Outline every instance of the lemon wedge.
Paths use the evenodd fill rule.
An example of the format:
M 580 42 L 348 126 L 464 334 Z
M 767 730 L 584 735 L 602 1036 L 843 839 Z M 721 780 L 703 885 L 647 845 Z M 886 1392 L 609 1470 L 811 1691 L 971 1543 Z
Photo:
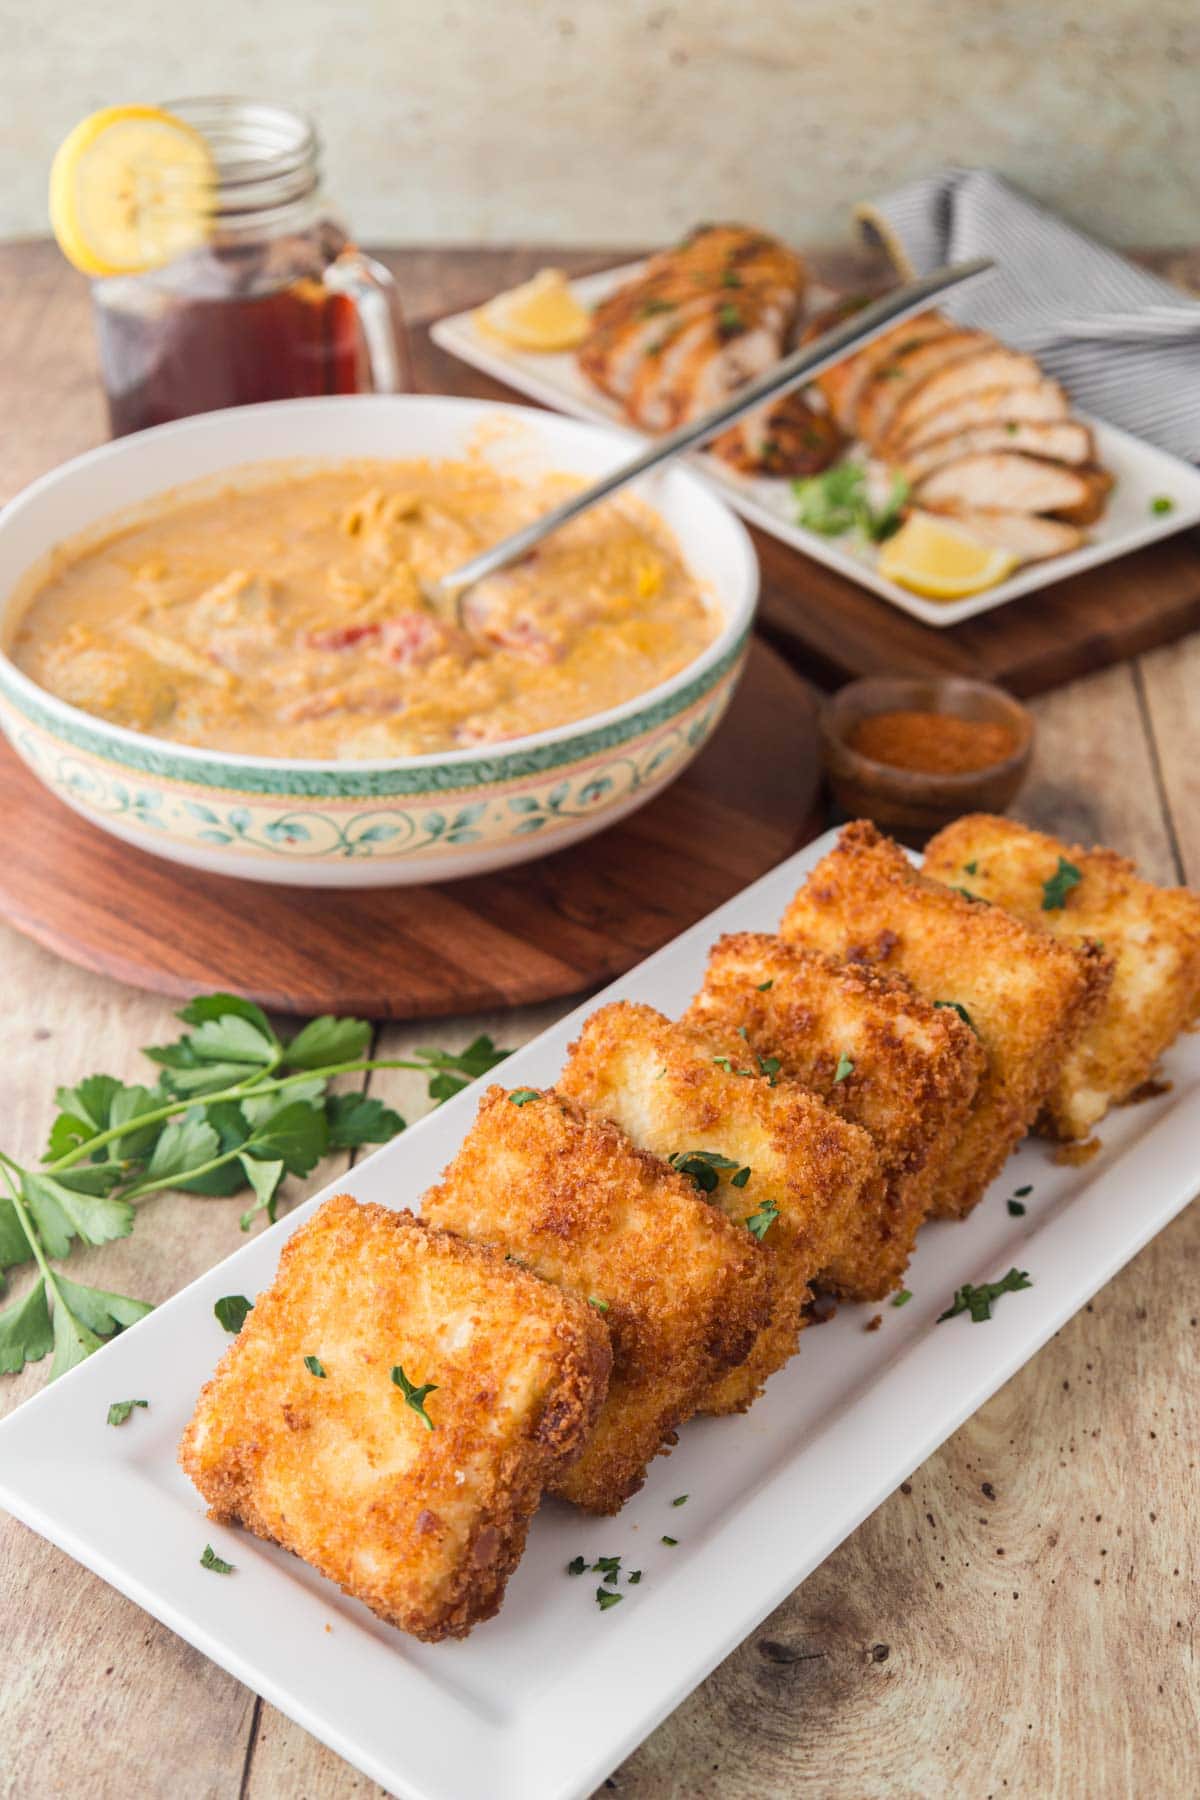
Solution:
M 475 322 L 486 332 L 519 349 L 545 352 L 562 351 L 576 347 L 583 340 L 590 326 L 590 314 L 574 297 L 565 273 L 556 269 L 545 269 L 520 286 L 496 296 L 475 312 Z
M 207 240 L 217 176 L 209 149 L 200 133 L 160 108 L 129 104 L 102 109 L 77 124 L 61 145 L 52 163 L 49 197 L 51 224 L 62 252 L 83 273 L 95 277 L 140 273 L 160 266 Z
M 882 546 L 877 565 L 880 575 L 917 594 L 932 599 L 953 600 L 973 595 L 999 583 L 1016 568 L 1019 558 L 1005 549 L 986 545 L 951 523 L 923 512 L 913 511 L 897 533 Z

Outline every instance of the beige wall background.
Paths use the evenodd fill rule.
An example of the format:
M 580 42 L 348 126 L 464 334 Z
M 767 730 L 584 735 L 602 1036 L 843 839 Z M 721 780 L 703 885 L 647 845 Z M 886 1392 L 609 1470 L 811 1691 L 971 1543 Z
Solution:
M 946 162 L 991 164 L 1109 240 L 1162 246 L 1200 239 L 1200 0 L 738 0 L 450 0 L 192 0 L 0 0 L 0 237 L 44 231 L 46 170 L 58 140 L 77 119 L 102 103 L 237 91 L 296 103 L 317 118 L 327 146 L 328 185 L 361 238 L 382 241 L 655 242 L 706 216 L 742 216 L 806 241 L 834 240 L 846 232 L 850 205 Z

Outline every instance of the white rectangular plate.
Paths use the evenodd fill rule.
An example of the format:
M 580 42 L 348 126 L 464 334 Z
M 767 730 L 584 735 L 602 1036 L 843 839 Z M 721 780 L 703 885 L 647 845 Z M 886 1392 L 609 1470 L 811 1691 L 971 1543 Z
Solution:
M 877 573 L 875 547 L 848 537 L 832 540 L 794 524 L 794 502 L 789 481 L 744 476 L 717 457 L 701 453 L 688 459 L 715 484 L 729 503 L 751 522 L 931 626 L 945 628 L 1200 522 L 1200 470 L 1113 425 L 1079 412 L 1094 432 L 1099 459 L 1117 480 L 1104 518 L 1090 530 L 1089 540 L 1073 553 L 1019 569 L 1012 577 L 981 594 L 955 602 L 934 602 L 908 592 Z M 512 350 L 478 327 L 471 312 L 462 312 L 434 323 L 432 339 L 449 353 L 547 406 L 586 419 L 628 424 L 619 407 L 585 380 L 572 353 L 540 354 Z M 581 302 L 590 308 L 643 266 L 635 263 L 575 280 L 571 287 Z M 1163 496 L 1174 502 L 1169 512 L 1154 513 L 1153 502 Z M 814 309 L 834 296 L 822 289 L 810 297 Z
M 557 1502 L 543 1506 L 500 1615 L 462 1644 L 422 1645 L 384 1625 L 297 1560 L 239 1531 L 213 1526 L 175 1460 L 175 1447 L 200 1389 L 229 1341 L 212 1314 L 218 1296 L 259 1293 L 271 1280 L 284 1239 L 331 1192 L 412 1208 L 459 1147 L 479 1095 L 468 1089 L 206 1275 L 0 1424 L 0 1503 L 114 1585 L 404 1800 L 558 1800 L 585 1795 L 785 1596 L 1200 1188 L 1200 1037 L 1184 1038 L 1169 1059 L 1172 1093 L 1111 1116 L 1100 1155 L 1081 1169 L 1056 1166 L 1046 1145 L 1027 1143 L 968 1222 L 927 1225 L 906 1282 L 914 1297 L 903 1309 L 844 1306 L 831 1324 L 806 1332 L 801 1353 L 745 1417 L 691 1422 L 669 1460 L 657 1460 L 645 1488 L 615 1520 L 593 1520 Z M 551 1084 L 584 1017 L 606 999 L 636 998 L 677 1016 L 700 982 L 710 944 L 721 931 L 774 929 L 793 890 L 832 842 L 832 833 L 789 860 L 516 1054 L 503 1067 L 506 1084 Z M 1030 1272 L 1034 1287 L 1002 1299 L 984 1330 L 964 1316 L 934 1324 L 960 1283 L 998 1278 L 1014 1263 Z M 575 1554 L 618 1554 L 644 1576 L 611 1611 L 597 1610 L 594 1575 L 572 1580 L 564 1567 Z M 105 1425 L 108 1403 L 135 1395 L 151 1402 L 119 1431 Z M 236 1570 L 218 1579 L 198 1563 L 207 1540 Z M 1004 1200 L 1031 1183 L 1027 1216 L 1011 1218 Z M 873 1310 L 883 1311 L 882 1330 L 862 1330 Z

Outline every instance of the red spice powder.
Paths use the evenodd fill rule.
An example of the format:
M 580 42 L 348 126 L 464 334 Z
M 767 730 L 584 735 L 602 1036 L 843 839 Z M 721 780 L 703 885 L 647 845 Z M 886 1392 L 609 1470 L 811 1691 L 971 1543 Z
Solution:
M 860 721 L 849 736 L 849 746 L 861 755 L 896 768 L 931 774 L 945 775 L 980 771 L 1003 761 L 1016 749 L 1016 737 L 1009 727 L 1001 722 L 963 718 L 953 714 L 911 710 L 899 710 L 876 714 Z

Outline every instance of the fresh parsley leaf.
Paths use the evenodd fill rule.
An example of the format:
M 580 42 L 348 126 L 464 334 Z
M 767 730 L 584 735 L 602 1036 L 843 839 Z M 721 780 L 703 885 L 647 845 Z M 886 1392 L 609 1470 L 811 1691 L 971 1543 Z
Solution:
M 934 1008 L 953 1010 L 972 1031 L 976 1031 L 971 1016 L 964 1005 L 956 1001 L 940 999 L 933 1001 Z
M 510 1050 L 497 1047 L 489 1035 L 481 1034 L 461 1053 L 453 1053 L 434 1048 L 419 1048 L 412 1053 L 414 1059 L 432 1071 L 428 1087 L 429 1097 L 440 1104 L 455 1095 L 477 1078 L 488 1072 L 511 1054 Z
M 621 1560 L 621 1556 L 601 1556 L 591 1565 L 594 1572 L 603 1571 L 607 1577 L 619 1571 Z
M 939 1316 L 937 1323 L 953 1317 L 968 1310 L 973 1322 L 985 1322 L 992 1317 L 991 1305 L 1003 1294 L 1027 1289 L 1033 1285 L 1027 1273 L 1013 1267 L 998 1281 L 979 1285 L 965 1284 L 956 1290 L 952 1305 Z
M 577 1576 L 586 1571 L 587 1565 L 583 1555 L 576 1555 L 566 1566 L 566 1572 L 571 1576 Z
M 219 1574 L 225 1575 L 233 1571 L 234 1565 L 218 1556 L 210 1544 L 206 1544 L 200 1560 L 201 1566 L 206 1569 Z
M 796 520 L 801 526 L 827 536 L 840 536 L 854 530 L 872 542 L 881 542 L 897 530 L 909 492 L 908 484 L 901 476 L 895 476 L 882 507 L 876 508 L 871 504 L 866 470 L 858 463 L 842 462 L 816 475 L 793 481 L 792 488 L 796 503 Z
M 248 1152 L 266 1161 L 282 1160 L 288 1172 L 301 1177 L 309 1175 L 329 1148 L 329 1129 L 325 1114 L 304 1101 L 295 1101 L 277 1112 L 263 1126 L 256 1128 L 247 1145 Z
M 435 1430 L 435 1425 L 425 1409 L 424 1403 L 427 1395 L 437 1390 L 437 1384 L 427 1383 L 418 1387 L 409 1381 L 401 1365 L 397 1365 L 392 1368 L 391 1379 L 402 1391 L 406 1402 L 418 1415 L 428 1430 Z
M 259 1212 L 265 1212 L 269 1222 L 273 1224 L 276 1220 L 276 1201 L 285 1171 L 283 1159 L 261 1160 L 252 1155 L 240 1154 L 236 1163 L 255 1192 L 255 1205 L 242 1214 L 239 1222 L 241 1230 L 249 1232 Z
M 756 1212 L 749 1216 L 745 1221 L 746 1226 L 759 1241 L 763 1241 L 770 1227 L 778 1216 L 779 1210 L 773 1201 L 767 1200 L 762 1202 Z
M 1010 1198 L 1007 1202 L 1007 1210 L 1010 1215 L 1016 1217 L 1024 1216 L 1027 1212 L 1027 1208 L 1024 1202 L 1015 1198 Z
M 359 1060 L 366 1056 L 370 1044 L 372 1028 L 369 1022 L 351 1017 L 324 1015 L 309 1022 L 286 1046 L 284 1060 L 288 1068 L 298 1070 L 315 1069 L 345 1062 Z
M 51 1382 L 101 1347 L 103 1341 L 147 1314 L 151 1309 L 147 1303 L 72 1283 L 59 1274 L 55 1278 L 55 1296 L 52 1315 L 54 1354 L 50 1375 Z
M 834 1085 L 839 1084 L 850 1076 L 854 1071 L 855 1063 L 844 1051 L 839 1057 L 834 1076 Z
M 377 1098 L 357 1093 L 339 1093 L 328 1096 L 325 1107 L 329 1131 L 329 1149 L 350 1148 L 369 1143 L 385 1143 L 406 1129 L 405 1119 Z
M 214 1306 L 214 1314 L 218 1322 L 228 1333 L 235 1335 L 240 1332 L 254 1303 L 243 1295 L 228 1295 L 218 1299 Z
M 1151 500 L 1150 512 L 1155 515 L 1165 515 L 1174 511 L 1175 503 L 1171 497 L 1164 495 L 1158 495 Z
M 736 1170 L 738 1165 L 736 1161 L 713 1151 L 703 1150 L 674 1152 L 667 1159 L 671 1166 L 689 1177 L 703 1193 L 713 1193 L 719 1185 L 719 1170 Z
M 638 1568 L 637 1570 L 629 1571 L 627 1575 L 627 1581 L 629 1585 L 636 1585 L 640 1583 L 642 1576 L 642 1571 Z
M 730 1178 L 730 1186 L 741 1189 L 746 1186 L 751 1175 L 751 1169 L 747 1166 L 741 1166 Z
M 911 1291 L 904 1288 L 896 1293 L 892 1298 L 891 1305 L 896 1308 L 902 1307 L 910 1301 L 913 1296 Z
M 325 1379 L 327 1373 L 321 1361 L 314 1355 L 306 1355 L 303 1360 L 306 1368 L 315 1378 Z
M 0 1373 L 12 1374 L 20 1371 L 26 1363 L 39 1361 L 51 1350 L 54 1341 L 44 1279 L 39 1278 L 24 1296 L 8 1305 L 0 1314 Z
M 602 1586 L 596 1589 L 596 1598 L 601 1611 L 607 1610 L 624 1600 L 624 1595 L 609 1588 Z
M 146 1180 L 151 1181 L 166 1181 L 186 1175 L 222 1152 L 221 1140 L 217 1130 L 196 1110 L 165 1123 L 146 1168 Z
M 773 978 L 769 978 L 762 983 L 756 985 L 756 991 L 761 992 L 769 991 L 773 986 Z
M 1056 872 L 1043 883 L 1041 909 L 1046 911 L 1065 909 L 1068 894 L 1084 879 L 1081 870 L 1060 855 Z
M 538 1091 L 530 1088 L 519 1088 L 511 1091 L 508 1096 L 511 1103 L 519 1107 L 523 1107 L 533 1101 L 538 1100 L 541 1096 Z
M 774 1087 L 777 1083 L 777 1079 L 781 1065 L 779 1057 L 771 1056 L 764 1057 L 756 1056 L 760 1074 L 767 1078 L 769 1086 Z
M 0 1197 L 0 1275 L 6 1269 L 20 1265 L 32 1259 L 33 1253 L 10 1199 L 6 1197 Z
M 126 1422 L 135 1408 L 148 1408 L 149 1402 L 144 1399 L 133 1399 L 110 1403 L 107 1414 L 107 1425 L 112 1426 L 120 1426 Z
M 134 1209 L 128 1202 L 100 1193 L 88 1192 L 89 1177 L 98 1180 L 120 1175 L 114 1169 L 69 1170 L 57 1177 L 27 1171 L 22 1175 L 21 1190 L 46 1249 L 51 1257 L 61 1259 L 69 1253 L 72 1238 L 78 1236 L 84 1243 L 96 1246 L 127 1236 L 134 1226 Z

